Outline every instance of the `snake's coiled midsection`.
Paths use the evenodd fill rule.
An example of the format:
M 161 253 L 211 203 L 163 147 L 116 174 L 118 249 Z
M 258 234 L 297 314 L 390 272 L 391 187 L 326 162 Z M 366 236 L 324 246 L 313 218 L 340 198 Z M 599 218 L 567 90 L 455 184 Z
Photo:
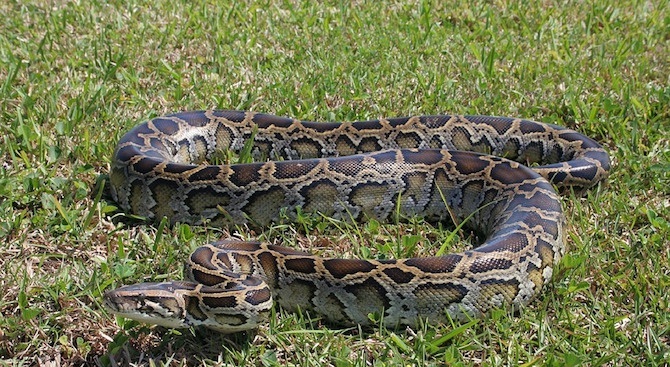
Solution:
M 301 211 L 348 221 L 419 215 L 433 221 L 463 222 L 482 236 L 483 244 L 471 250 L 446 256 L 389 260 L 327 259 L 270 244 L 227 241 L 202 247 L 193 253 L 187 267 L 188 282 L 173 282 L 123 287 L 106 295 L 106 307 L 120 315 L 169 326 L 205 325 L 228 333 L 253 327 L 273 301 L 288 309 L 310 311 L 339 324 L 368 324 L 374 314 L 387 323 L 416 325 L 420 320 L 439 321 L 452 317 L 463 319 L 506 304 L 515 307 L 527 304 L 550 278 L 565 249 L 563 234 L 564 220 L 559 199 L 551 184 L 581 189 L 590 187 L 607 176 L 610 164 L 608 155 L 598 143 L 572 130 L 527 120 L 484 116 L 425 116 L 344 123 L 316 123 L 242 111 L 193 111 L 157 118 L 136 127 L 121 139 L 115 154 L 110 175 L 113 196 L 123 209 L 150 219 L 168 217 L 170 221 L 225 226 L 244 223 L 262 227 Z M 211 165 L 206 162 L 245 151 L 256 163 Z

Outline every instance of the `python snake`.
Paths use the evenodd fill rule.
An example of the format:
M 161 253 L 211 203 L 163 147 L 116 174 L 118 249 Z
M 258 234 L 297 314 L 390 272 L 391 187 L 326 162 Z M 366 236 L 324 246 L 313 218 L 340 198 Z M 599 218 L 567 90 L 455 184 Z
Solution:
M 172 327 L 204 326 L 227 333 L 254 328 L 265 319 L 274 302 L 287 310 L 302 310 L 339 325 L 368 325 L 378 319 L 391 326 L 479 317 L 492 308 L 506 306 L 515 309 L 527 304 L 551 278 L 553 269 L 564 253 L 564 215 L 554 186 L 587 189 L 609 175 L 610 157 L 598 143 L 580 133 L 554 125 L 514 118 L 479 116 L 423 116 L 342 123 L 316 123 L 252 112 L 210 110 L 178 113 L 144 122 L 123 136 L 115 152 L 110 173 L 111 194 L 123 210 L 154 220 L 223 226 L 242 224 L 264 227 L 286 216 L 294 218 L 297 212 L 316 213 L 340 220 L 388 219 L 399 214 L 464 225 L 480 235 L 482 243 L 474 249 L 444 256 L 383 260 L 324 258 L 266 243 L 226 240 L 195 249 L 185 266 L 186 281 L 135 284 L 105 293 L 104 306 L 111 312 L 132 319 Z M 208 161 L 246 150 L 256 163 L 213 165 Z

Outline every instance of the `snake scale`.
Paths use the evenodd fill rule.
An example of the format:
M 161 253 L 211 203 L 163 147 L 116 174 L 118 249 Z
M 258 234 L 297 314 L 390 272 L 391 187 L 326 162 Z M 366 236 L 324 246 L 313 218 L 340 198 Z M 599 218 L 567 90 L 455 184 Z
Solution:
M 239 224 L 262 227 L 300 211 L 343 220 L 387 219 L 398 214 L 464 225 L 480 235 L 483 243 L 470 250 L 443 256 L 382 260 L 324 258 L 267 243 L 226 240 L 196 248 L 185 265 L 185 281 L 128 285 L 106 293 L 103 302 L 108 311 L 129 318 L 170 327 L 204 326 L 227 333 L 256 328 L 275 303 L 289 311 L 302 310 L 338 325 L 369 325 L 376 319 L 393 326 L 479 317 L 494 307 L 519 308 L 528 303 L 552 277 L 552 271 L 565 251 L 564 218 L 555 186 L 585 190 L 608 176 L 611 160 L 601 145 L 580 133 L 558 126 L 521 119 L 483 116 L 421 116 L 343 123 L 309 122 L 253 112 L 212 110 L 184 112 L 153 119 L 137 126 L 122 137 L 115 152 L 110 173 L 111 193 L 122 209 L 153 221 L 166 217 L 170 222 L 227 226 Z M 215 165 L 209 162 L 229 151 L 238 154 L 245 149 L 255 163 Z

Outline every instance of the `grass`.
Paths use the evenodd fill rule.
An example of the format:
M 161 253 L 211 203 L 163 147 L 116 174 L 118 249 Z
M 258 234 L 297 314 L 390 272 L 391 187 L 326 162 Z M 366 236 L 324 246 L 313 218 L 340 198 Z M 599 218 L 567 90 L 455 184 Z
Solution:
M 258 2 L 28 1 L 0 1 L 0 158 L 0 365 L 169 365 L 258 366 L 477 365 L 624 365 L 667 366 L 670 362 L 670 199 L 670 21 L 667 1 L 511 2 L 428 1 L 358 2 L 262 1 Z M 463 325 L 427 325 L 416 330 L 342 330 L 320 326 L 319 320 L 278 310 L 269 325 L 252 334 L 221 336 L 202 330 L 178 331 L 149 327 L 111 317 L 100 308 L 101 292 L 122 283 L 180 278 L 180 264 L 192 248 L 227 234 L 218 229 L 185 226 L 130 225 L 103 194 L 111 154 L 121 134 L 148 117 L 175 111 L 206 108 L 247 109 L 314 120 L 352 120 L 420 114 L 451 113 L 521 116 L 571 127 L 597 139 L 610 150 L 614 165 L 608 183 L 582 197 L 564 196 L 570 250 L 550 286 L 538 299 L 517 315 L 497 310 L 483 320 Z M 328 247 L 321 252 L 338 256 L 394 257 L 435 253 L 450 234 L 419 222 L 357 225 L 341 231 L 329 220 L 305 220 L 296 225 L 280 223 L 260 233 L 242 232 L 242 237 L 278 240 L 297 247 Z

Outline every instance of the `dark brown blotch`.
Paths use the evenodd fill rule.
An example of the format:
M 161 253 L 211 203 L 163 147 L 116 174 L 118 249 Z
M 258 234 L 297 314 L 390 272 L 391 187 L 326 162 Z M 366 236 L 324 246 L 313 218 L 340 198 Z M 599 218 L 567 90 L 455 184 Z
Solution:
M 170 119 L 164 118 L 154 118 L 151 122 L 154 126 L 164 134 L 170 136 L 176 134 L 179 130 L 179 125 L 174 121 Z
M 174 174 L 182 174 L 194 168 L 196 166 L 186 164 L 174 163 L 167 163 L 164 168 L 164 172 Z
M 130 145 L 119 148 L 115 153 L 115 159 L 118 161 L 123 162 L 127 162 L 132 158 L 139 155 L 142 155 L 142 153 L 138 147 L 134 145 Z
M 282 127 L 289 127 L 293 123 L 293 119 L 285 117 L 275 116 L 277 115 L 264 114 L 258 113 L 253 116 L 252 121 L 256 123 L 259 128 L 267 128 L 271 126 Z
M 483 253 L 489 253 L 513 251 L 517 251 L 524 248 L 528 245 L 528 239 L 525 234 L 518 232 L 510 232 L 508 233 L 498 233 L 496 237 L 483 245 L 475 249 L 475 251 Z
M 506 117 L 490 117 L 485 119 L 485 123 L 490 126 L 494 128 L 498 134 L 503 135 L 511 127 L 514 120 Z
M 310 172 L 317 166 L 320 161 L 316 159 L 312 159 L 308 160 L 289 161 L 279 162 L 276 163 L 276 170 L 273 176 L 278 179 L 290 179 L 300 177 L 306 175 Z
M 391 268 L 383 269 L 383 273 L 387 275 L 390 279 L 396 283 L 401 284 L 408 283 L 413 280 L 415 276 L 410 272 L 406 272 L 396 267 Z
M 190 258 L 191 262 L 207 267 L 209 269 L 215 270 L 217 268 L 211 263 L 214 253 L 210 247 L 206 246 L 201 246 L 195 250 L 191 253 Z
M 170 153 L 170 149 L 167 147 L 162 139 L 155 138 L 151 138 L 149 141 L 149 145 L 157 151 L 166 153 L 168 156 Z
M 235 185 L 239 187 L 248 185 L 251 183 L 260 181 L 260 169 L 263 163 L 253 163 L 249 164 L 239 164 L 231 165 L 230 168 L 232 172 L 229 177 L 229 180 Z
M 521 120 L 519 124 L 519 129 L 523 134 L 527 134 L 540 133 L 545 132 L 550 125 L 546 125 L 542 123 L 534 121 L 528 120 Z
M 272 295 L 268 287 L 249 292 L 248 292 L 245 298 L 246 302 L 252 305 L 258 305 L 266 302 L 272 299 Z
M 210 112 L 214 117 L 221 118 L 234 122 L 239 122 L 237 123 L 244 121 L 246 114 L 244 111 L 230 110 L 213 110 Z
M 342 125 L 340 122 L 319 122 L 305 121 L 301 121 L 301 123 L 305 128 L 313 130 L 317 132 L 326 132 L 334 130 L 338 128 Z
M 547 219 L 535 212 L 518 212 L 518 211 L 512 215 L 508 221 L 508 223 L 515 221 L 523 222 L 526 227 L 532 228 L 537 227 L 541 228 L 544 232 L 555 238 L 558 236 L 559 229 L 557 221 L 554 219 Z
M 593 179 L 597 174 L 598 170 L 598 166 L 591 162 L 584 160 L 577 160 L 570 162 L 570 174 L 574 177 L 580 178 L 589 181 Z
M 542 182 L 530 183 L 518 186 L 518 190 L 522 192 L 513 197 L 509 205 L 510 208 L 519 207 L 532 207 L 551 212 L 562 212 L 559 200 L 550 184 L 543 180 Z M 532 195 L 529 199 L 525 194 L 532 192 Z
M 491 170 L 491 178 L 504 184 L 511 184 L 520 183 L 527 179 L 537 177 L 537 174 L 528 168 L 523 166 L 515 167 L 511 167 L 509 161 L 503 161 L 495 163 Z
M 389 124 L 391 127 L 395 128 L 406 124 L 414 117 L 399 117 L 395 118 L 390 118 L 386 120 Z
M 431 165 L 436 164 L 442 161 L 445 157 L 441 150 L 437 149 L 424 149 L 416 151 L 417 150 L 409 150 L 405 149 L 401 151 L 404 161 L 409 164 L 420 164 Z
M 476 259 L 470 266 L 471 273 L 482 273 L 487 272 L 493 270 L 502 270 L 510 268 L 512 265 L 512 261 L 508 259 L 497 258 L 491 257 L 484 257 Z
M 365 273 L 369 272 L 375 269 L 375 265 L 367 261 L 358 259 L 328 259 L 323 262 L 325 269 L 335 278 L 341 279 L 348 275 L 362 272 Z
M 453 272 L 456 266 L 462 260 L 462 255 L 454 254 L 444 256 L 436 257 L 410 258 L 404 262 L 405 265 L 414 267 L 424 272 L 433 273 Z
M 187 112 L 176 113 L 167 117 L 175 117 L 183 120 L 187 122 L 190 126 L 197 127 L 205 126 L 210 122 L 210 118 L 205 114 L 205 111 L 185 111 Z
M 200 308 L 200 303 L 198 297 L 187 296 L 185 297 L 186 305 L 186 312 L 192 317 L 197 320 L 201 321 L 205 321 L 208 317 Z
M 267 278 L 266 281 L 269 285 L 274 287 L 277 284 L 279 275 L 276 258 L 268 252 L 264 252 L 258 255 L 258 261 L 263 270 L 263 271 Z
M 608 171 L 609 171 L 611 163 L 610 162 L 610 158 L 608 154 L 604 150 L 600 150 L 598 151 L 594 151 L 586 152 L 583 157 L 588 157 L 597 161 L 601 164 L 603 170 Z
M 381 125 L 380 120 L 368 120 L 366 121 L 358 121 L 351 123 L 352 127 L 359 131 L 364 130 L 378 130 L 382 128 L 382 123 Z
M 207 181 L 216 180 L 218 176 L 222 169 L 218 166 L 208 165 L 210 166 L 203 166 L 196 171 L 190 174 L 188 178 L 190 182 Z
M 454 116 L 448 115 L 429 115 L 427 116 L 420 116 L 420 122 L 427 127 L 432 129 L 441 127 L 447 124 Z
M 504 117 L 486 116 L 477 115 L 473 116 L 465 116 L 466 120 L 476 123 L 480 123 L 488 125 L 494 128 L 499 134 L 503 134 L 510 128 L 512 123 L 515 119 Z
M 479 155 L 474 153 L 461 151 L 451 151 L 452 159 L 455 164 L 457 170 L 461 173 L 466 175 L 471 174 L 480 173 L 486 169 L 491 163 L 489 159 L 486 159 Z
M 132 167 L 134 171 L 143 174 L 147 174 L 152 172 L 155 168 L 163 162 L 158 159 L 149 157 L 145 157 L 134 163 Z
M 197 269 L 192 268 L 191 273 L 194 281 L 196 281 L 207 286 L 215 286 L 222 283 L 228 282 L 230 280 L 227 278 L 223 278 L 214 274 L 201 271 Z
M 329 168 L 334 172 L 350 176 L 356 176 L 363 167 L 363 155 L 354 155 L 350 156 L 334 158 L 328 160 Z
M 230 250 L 235 250 L 249 252 L 255 251 L 260 249 L 260 242 L 256 241 L 245 241 L 234 239 L 226 239 L 211 243 L 211 245 L 226 252 L 230 252 Z M 223 252 L 220 253 L 223 254 Z
M 204 287 L 200 290 L 203 295 L 202 299 L 202 303 L 206 306 L 212 308 L 232 308 L 237 306 L 237 298 L 234 296 L 226 296 L 222 295 L 222 290 L 217 288 L 208 287 Z
M 286 259 L 285 264 L 287 270 L 308 274 L 315 273 L 315 263 L 314 259 L 310 258 L 297 258 L 295 259 Z

